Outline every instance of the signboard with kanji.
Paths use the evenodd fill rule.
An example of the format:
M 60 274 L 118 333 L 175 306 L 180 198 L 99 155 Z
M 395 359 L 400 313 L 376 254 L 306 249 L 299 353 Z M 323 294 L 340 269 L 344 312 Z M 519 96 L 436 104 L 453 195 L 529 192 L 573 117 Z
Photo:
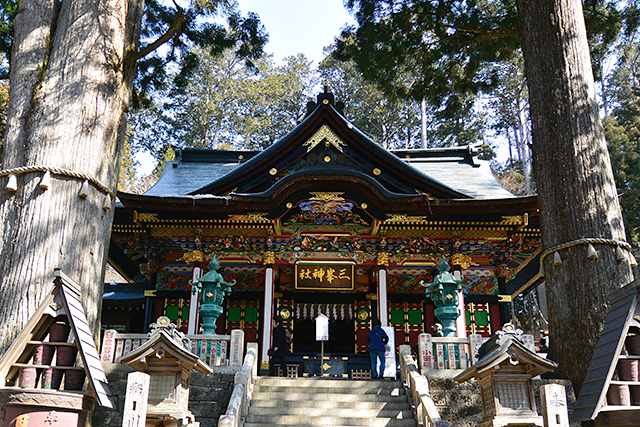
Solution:
M 335 262 L 331 263 L 323 262 L 300 262 L 295 265 L 295 289 L 302 289 L 331 290 L 353 290 L 354 286 L 354 263 L 348 262 Z

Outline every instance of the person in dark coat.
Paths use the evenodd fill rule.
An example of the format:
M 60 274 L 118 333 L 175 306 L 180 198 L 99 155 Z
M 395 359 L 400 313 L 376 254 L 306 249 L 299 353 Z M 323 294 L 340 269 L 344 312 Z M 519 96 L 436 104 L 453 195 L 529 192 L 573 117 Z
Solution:
M 367 341 L 369 344 L 369 348 L 372 370 L 372 378 L 374 379 L 383 378 L 385 363 L 385 345 L 388 343 L 389 339 L 386 333 L 381 327 L 381 322 L 378 320 L 373 320 L 373 328 L 367 337 Z
M 270 376 L 276 376 L 276 370 L 275 365 L 278 364 L 281 369 L 283 377 L 287 377 L 285 356 L 288 352 L 288 345 L 286 341 L 286 332 L 284 327 L 282 324 L 280 319 L 275 319 L 273 322 L 273 336 L 271 358 L 269 366 L 270 366 Z

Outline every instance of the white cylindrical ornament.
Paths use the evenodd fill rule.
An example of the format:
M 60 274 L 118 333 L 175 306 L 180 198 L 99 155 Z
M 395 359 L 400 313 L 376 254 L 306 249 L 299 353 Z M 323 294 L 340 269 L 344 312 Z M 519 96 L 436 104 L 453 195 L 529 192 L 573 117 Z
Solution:
M 40 182 L 40 187 L 44 190 L 48 190 L 50 186 L 51 182 L 51 175 L 49 171 L 46 171 L 43 176 Z
M 598 256 L 596 251 L 593 245 L 591 244 L 589 244 L 587 250 L 588 248 L 588 253 L 587 258 L 590 259 L 596 259 Z
M 102 208 L 106 211 L 110 210 L 112 206 L 112 202 L 111 198 L 109 194 L 105 194 L 105 195 Z
M 624 252 L 620 246 L 616 246 L 616 258 L 618 262 L 624 261 L 626 257 Z
M 88 180 L 84 180 L 81 186 L 80 192 L 79 193 L 79 197 L 84 198 L 85 198 L 88 196 L 89 190 L 89 185 Z
M 562 265 L 563 262 L 561 257 L 558 251 L 554 252 L 554 257 L 553 264 L 554 266 L 558 266 Z
M 8 190 L 13 192 L 17 191 L 17 179 L 15 175 L 11 174 L 8 178 L 8 182 L 6 188 Z

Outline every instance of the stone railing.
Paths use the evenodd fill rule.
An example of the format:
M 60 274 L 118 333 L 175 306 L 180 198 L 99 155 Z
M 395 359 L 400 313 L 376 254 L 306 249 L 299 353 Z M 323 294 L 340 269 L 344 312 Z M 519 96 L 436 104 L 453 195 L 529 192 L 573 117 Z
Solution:
M 399 349 L 400 361 L 400 375 L 402 380 L 406 386 L 415 408 L 415 415 L 418 425 L 425 427 L 450 427 L 450 422 L 441 419 L 434 401 L 430 395 L 428 381 L 426 377 L 421 375 L 416 362 L 412 356 L 409 345 L 401 345 Z
M 247 415 L 248 409 L 253 391 L 254 384 L 258 373 L 258 347 L 257 343 L 248 343 L 246 355 L 241 370 L 235 374 L 233 391 L 225 414 L 220 416 L 218 424 L 219 427 L 237 427 L 241 425 Z
M 184 335 L 191 340 L 191 352 L 197 355 L 204 361 L 211 366 L 223 366 L 229 364 L 230 355 L 236 350 L 232 341 L 230 335 L 205 335 Z M 148 339 L 148 334 L 119 333 L 114 330 L 106 330 L 102 342 L 101 361 L 106 362 L 118 362 L 120 357 L 145 343 Z M 242 351 L 244 347 L 236 349 Z M 237 345 L 244 346 L 243 342 Z
M 435 337 L 425 333 L 419 336 L 418 351 L 418 364 L 421 372 L 424 374 L 430 373 L 434 375 L 450 375 L 445 371 L 459 370 L 463 370 L 473 365 L 475 360 L 477 360 L 477 353 L 479 348 L 486 339 L 477 334 L 472 335 L 466 338 L 450 337 Z

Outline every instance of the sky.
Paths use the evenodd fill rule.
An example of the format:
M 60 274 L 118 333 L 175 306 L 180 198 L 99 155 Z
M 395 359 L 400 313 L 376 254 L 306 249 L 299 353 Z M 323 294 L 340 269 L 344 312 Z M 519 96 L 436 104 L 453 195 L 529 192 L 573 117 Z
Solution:
M 269 35 L 269 42 L 264 51 L 274 54 L 275 60 L 279 63 L 283 58 L 303 52 L 316 66 L 323 59 L 323 48 L 331 44 L 345 24 L 354 24 L 355 22 L 343 5 L 343 0 L 238 0 L 239 8 L 242 13 L 253 12 L 258 14 Z
M 258 14 L 269 35 L 269 40 L 264 52 L 274 55 L 274 59 L 279 63 L 286 57 L 302 53 L 317 66 L 324 57 L 323 48 L 331 44 L 345 24 L 356 24 L 343 5 L 343 0 L 238 0 L 239 8 L 243 16 L 248 12 L 254 12 Z M 149 153 L 139 153 L 135 155 L 140 164 L 136 169 L 139 176 L 149 175 L 155 166 L 155 161 Z

